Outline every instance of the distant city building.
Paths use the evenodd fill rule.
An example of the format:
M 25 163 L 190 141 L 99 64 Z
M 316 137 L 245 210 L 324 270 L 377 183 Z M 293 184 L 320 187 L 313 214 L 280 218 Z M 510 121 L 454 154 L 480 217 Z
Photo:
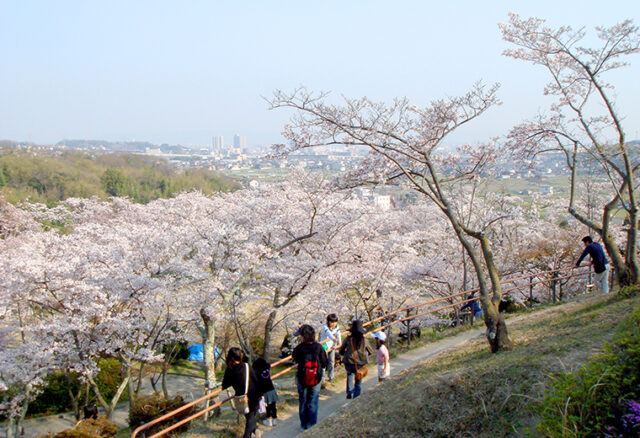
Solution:
M 241 150 L 246 148 L 246 138 L 245 136 L 241 136 L 236 134 L 235 136 L 234 134 L 234 149 L 239 149 Z
M 222 136 L 214 136 L 212 141 L 213 151 L 217 152 L 221 152 L 224 148 L 224 137 Z

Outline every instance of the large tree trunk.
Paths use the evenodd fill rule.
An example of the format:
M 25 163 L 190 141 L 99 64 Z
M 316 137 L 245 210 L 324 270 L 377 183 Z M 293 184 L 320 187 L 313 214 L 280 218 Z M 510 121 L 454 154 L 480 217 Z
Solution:
M 511 341 L 508 335 L 507 327 L 503 316 L 499 312 L 499 306 L 502 298 L 499 274 L 494 262 L 493 255 L 486 235 L 482 234 L 479 238 L 485 262 L 492 285 L 492 292 L 491 304 L 489 308 L 492 316 L 487 323 L 487 336 L 493 353 L 497 352 L 511 345 Z
M 273 309 L 270 313 L 265 325 L 264 336 L 264 346 L 262 354 L 263 359 L 267 360 L 268 352 L 270 350 L 272 341 L 272 334 L 275 322 L 277 315 L 277 309 Z
M 7 438 L 18 438 L 23 435 L 20 433 L 22 432 L 25 415 L 26 415 L 29 403 L 26 401 L 21 412 L 17 417 L 12 417 L 7 423 Z
M 482 308 L 487 329 L 486 336 L 492 352 L 497 352 L 507 347 L 511 344 L 504 318 L 499 314 L 499 305 L 501 298 L 501 292 L 499 275 L 494 263 L 488 240 L 485 235 L 463 226 L 459 223 L 445 201 L 443 211 L 450 221 L 459 240 L 463 246 L 476 272 L 480 294 L 480 303 Z M 492 292 L 491 294 L 484 274 L 480 256 L 468 240 L 467 236 L 474 238 L 480 242 L 484 259 L 492 284 Z
M 205 369 L 205 385 L 206 389 L 214 388 L 216 386 L 215 365 L 215 321 L 208 316 L 204 308 L 199 311 L 204 325 L 205 326 L 201 329 L 201 333 L 203 340 L 203 350 Z

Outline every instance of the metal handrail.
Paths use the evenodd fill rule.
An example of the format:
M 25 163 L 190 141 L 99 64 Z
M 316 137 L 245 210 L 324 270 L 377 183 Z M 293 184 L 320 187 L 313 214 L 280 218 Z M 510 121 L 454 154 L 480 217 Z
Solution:
M 472 289 L 433 299 L 394 311 L 364 323 L 363 327 L 388 318 L 401 312 L 409 311 L 416 308 L 446 300 L 478 291 L 479 287 Z M 137 428 L 130 437 L 135 438 L 140 432 L 185 410 L 194 405 L 218 395 L 223 389 L 218 389 L 202 397 Z M 460 305 L 481 299 L 479 297 L 473 297 L 424 312 L 402 318 L 367 332 L 365 336 L 388 328 L 396 324 Z M 233 395 L 188 417 L 155 434 L 148 438 L 158 438 L 175 429 L 197 418 L 231 400 Z M 579 269 L 578 267 L 573 266 L 547 271 L 543 271 L 525 276 L 504 280 L 499 283 L 506 284 L 547 274 L 551 274 L 562 271 Z M 505 294 L 518 289 L 538 284 L 586 275 L 588 271 L 583 273 L 574 274 L 528 283 L 503 290 Z M 271 377 L 275 379 L 297 368 L 295 364 Z M 293 359 L 290 355 L 272 364 L 271 368 Z M 328 352 L 339 348 L 334 345 Z M 349 330 L 341 331 L 341 335 L 346 334 Z M 319 343 L 324 344 L 328 340 L 324 340 Z

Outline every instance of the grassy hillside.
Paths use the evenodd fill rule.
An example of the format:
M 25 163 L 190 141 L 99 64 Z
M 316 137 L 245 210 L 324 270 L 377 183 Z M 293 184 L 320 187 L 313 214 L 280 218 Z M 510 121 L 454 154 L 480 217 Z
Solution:
M 472 340 L 465 347 L 437 356 L 393 377 L 344 407 L 328 421 L 305 432 L 303 437 L 353 437 L 374 436 L 397 437 L 489 437 L 538 435 L 534 428 L 540 419 L 535 410 L 551 380 L 550 373 L 573 371 L 583 365 L 589 357 L 597 353 L 605 340 L 610 340 L 621 320 L 640 304 L 640 298 L 621 300 L 614 297 L 595 297 L 583 302 L 550 307 L 512 320 L 509 325 L 514 345 L 512 350 L 492 355 L 483 339 Z
M 150 157 L 130 154 L 103 154 L 76 152 L 54 153 L 44 150 L 36 151 L 22 151 L 6 148 L 0 151 L 0 196 L 13 203 L 28 199 L 49 204 L 71 197 L 84 197 L 97 196 L 104 199 L 110 196 L 127 196 L 135 201 L 144 203 L 156 198 L 167 197 L 184 190 L 197 189 L 207 193 L 237 189 L 239 185 L 227 178 L 204 169 L 192 169 L 177 173 L 166 161 Z

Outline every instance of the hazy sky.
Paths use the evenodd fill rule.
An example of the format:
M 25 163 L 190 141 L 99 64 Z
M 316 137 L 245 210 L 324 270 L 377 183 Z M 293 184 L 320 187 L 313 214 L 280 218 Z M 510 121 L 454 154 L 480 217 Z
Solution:
M 609 26 L 628 18 L 640 25 L 640 0 L 451 1 L 353 0 L 327 1 L 294 0 L 210 1 L 63 1 L 0 0 L 0 139 L 25 140 L 49 144 L 64 138 L 135 140 L 188 145 L 209 145 L 213 135 L 224 135 L 229 143 L 235 132 L 246 136 L 248 145 L 282 142 L 280 132 L 291 114 L 284 110 L 268 111 L 262 96 L 270 96 L 275 89 L 289 90 L 299 85 L 340 95 L 386 101 L 406 95 L 414 104 L 426 105 L 433 99 L 465 93 L 476 80 L 501 83 L 499 95 L 503 103 L 453 139 L 465 143 L 505 134 L 510 126 L 547 107 L 541 91 L 547 79 L 542 69 L 500 55 L 505 48 L 497 24 L 506 21 L 508 11 L 548 19 L 548 24 L 578 27 Z M 640 138 L 640 55 L 634 55 L 631 66 L 614 73 L 610 79 L 617 85 L 618 105 L 624 116 L 629 138 Z

